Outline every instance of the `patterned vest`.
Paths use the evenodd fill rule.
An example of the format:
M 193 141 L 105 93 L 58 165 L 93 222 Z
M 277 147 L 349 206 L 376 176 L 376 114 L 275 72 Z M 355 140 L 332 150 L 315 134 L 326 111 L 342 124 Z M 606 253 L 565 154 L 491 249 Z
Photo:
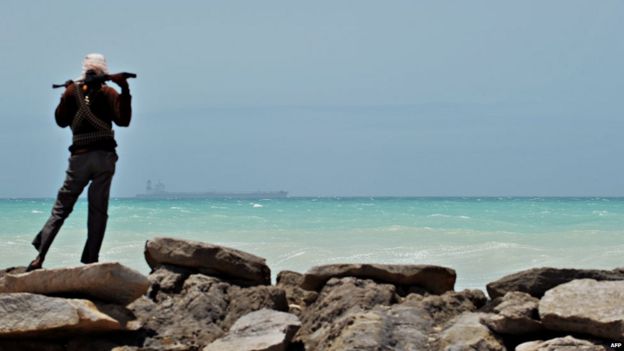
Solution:
M 74 90 L 77 101 L 78 109 L 72 123 L 71 127 L 73 134 L 73 144 L 77 146 L 84 146 L 100 140 L 114 138 L 114 132 L 111 125 L 108 124 L 94 115 L 89 107 L 89 99 L 83 95 L 79 85 L 76 85 Z M 85 122 L 87 122 L 93 126 L 96 130 L 92 132 L 81 133 L 76 130 Z

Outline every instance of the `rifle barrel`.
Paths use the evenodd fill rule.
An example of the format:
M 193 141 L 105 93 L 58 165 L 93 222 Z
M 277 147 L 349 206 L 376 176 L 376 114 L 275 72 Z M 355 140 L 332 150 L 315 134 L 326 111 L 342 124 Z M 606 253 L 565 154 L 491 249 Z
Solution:
M 101 77 L 102 81 L 103 82 L 111 80 L 113 76 L 121 75 L 122 76 L 127 79 L 130 78 L 136 78 L 138 74 L 127 72 L 122 72 L 120 73 L 112 74 L 108 74 Z M 54 89 L 63 87 L 67 87 L 68 83 L 63 83 L 61 84 L 53 84 L 52 87 Z

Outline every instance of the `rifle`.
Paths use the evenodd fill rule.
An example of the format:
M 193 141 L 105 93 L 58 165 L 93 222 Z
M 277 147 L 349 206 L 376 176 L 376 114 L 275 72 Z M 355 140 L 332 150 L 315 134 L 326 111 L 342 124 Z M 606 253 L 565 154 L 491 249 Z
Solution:
M 123 72 L 119 73 L 113 74 L 108 74 L 93 76 L 87 75 L 84 80 L 77 81 L 77 82 L 86 84 L 90 85 L 97 84 L 101 84 L 112 79 L 120 76 L 126 79 L 131 78 L 136 78 L 137 76 L 136 74 L 127 72 Z M 62 84 L 53 84 L 52 87 L 54 89 L 64 87 L 66 87 L 74 81 L 69 80 Z

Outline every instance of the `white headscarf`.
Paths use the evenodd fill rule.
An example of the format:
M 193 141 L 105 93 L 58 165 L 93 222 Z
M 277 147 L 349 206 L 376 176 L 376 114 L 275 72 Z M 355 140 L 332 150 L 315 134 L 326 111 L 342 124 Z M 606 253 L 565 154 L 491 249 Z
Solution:
M 84 80 L 86 72 L 89 70 L 95 70 L 98 75 L 107 74 L 109 73 L 107 64 L 106 59 L 102 54 L 96 53 L 87 54 L 83 60 L 82 67 L 82 72 L 80 76 L 75 80 Z

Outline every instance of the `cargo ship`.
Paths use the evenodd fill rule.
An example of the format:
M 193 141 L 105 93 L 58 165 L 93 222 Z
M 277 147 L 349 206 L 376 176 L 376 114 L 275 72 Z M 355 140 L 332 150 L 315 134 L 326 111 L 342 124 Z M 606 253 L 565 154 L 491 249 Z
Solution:
M 172 192 L 166 191 L 165 186 L 161 181 L 152 186 L 152 182 L 148 179 L 145 193 L 136 195 L 137 198 L 156 199 L 192 199 L 215 198 L 251 199 L 262 199 L 285 198 L 289 195 L 287 191 L 267 191 L 245 192 L 217 192 L 213 191 L 209 192 Z

